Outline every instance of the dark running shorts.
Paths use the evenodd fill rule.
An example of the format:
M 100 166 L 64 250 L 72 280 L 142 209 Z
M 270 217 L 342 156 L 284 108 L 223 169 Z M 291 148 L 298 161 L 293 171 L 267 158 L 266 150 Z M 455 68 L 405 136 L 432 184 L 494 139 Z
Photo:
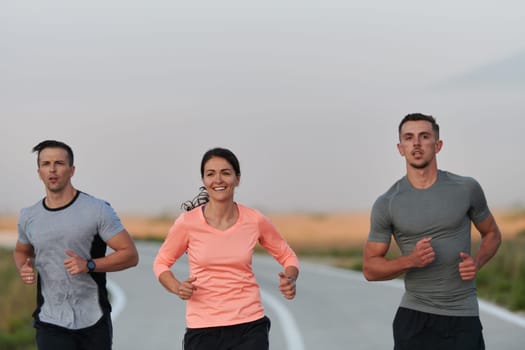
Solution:
M 223 350 L 227 349 L 244 350 L 269 350 L 269 332 L 271 323 L 269 318 L 265 316 L 258 320 L 251 322 L 228 326 L 199 328 L 187 328 L 183 342 L 183 350 Z
M 394 350 L 480 350 L 484 350 L 485 346 L 482 331 L 482 326 L 479 317 L 466 317 L 444 316 L 422 312 L 400 307 L 397 312 L 393 322 L 394 344 L 395 342 Z
M 112 324 L 110 315 L 104 316 L 93 326 L 77 330 L 71 330 L 61 327 L 35 321 L 37 349 L 42 350 L 111 350 L 112 344 Z

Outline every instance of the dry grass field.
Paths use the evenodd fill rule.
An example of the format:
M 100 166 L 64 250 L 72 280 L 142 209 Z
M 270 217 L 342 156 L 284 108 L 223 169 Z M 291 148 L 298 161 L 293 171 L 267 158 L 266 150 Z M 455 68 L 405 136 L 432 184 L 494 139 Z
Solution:
M 292 246 L 296 248 L 344 248 L 360 246 L 365 242 L 369 228 L 369 212 L 352 212 L 351 213 L 319 214 L 277 213 L 267 215 Z M 135 215 L 131 216 L 123 215 L 122 220 L 129 232 L 136 238 L 163 239 L 175 218 L 139 216 Z M 510 238 L 525 230 L 525 211 L 493 211 L 505 239 Z M 16 230 L 16 216 L 0 216 L 0 236 L 11 239 Z
M 369 225 L 368 213 L 343 213 L 330 215 L 318 214 L 269 214 L 268 216 L 281 233 L 285 236 L 292 246 L 303 247 L 317 247 L 346 246 L 358 244 L 365 238 Z M 143 238 L 164 238 L 174 219 L 141 217 L 133 216 L 123 216 L 122 220 L 133 236 Z
M 321 214 L 275 213 L 267 215 L 278 229 L 286 238 L 293 247 L 312 248 L 353 247 L 364 244 L 369 230 L 369 212 L 350 212 L 349 213 Z M 159 218 L 132 216 L 123 216 L 122 220 L 134 237 L 141 238 L 164 238 L 175 218 Z M 513 237 L 518 233 L 525 230 L 525 212 L 503 211 L 495 211 L 494 213 L 504 237 L 509 238 Z

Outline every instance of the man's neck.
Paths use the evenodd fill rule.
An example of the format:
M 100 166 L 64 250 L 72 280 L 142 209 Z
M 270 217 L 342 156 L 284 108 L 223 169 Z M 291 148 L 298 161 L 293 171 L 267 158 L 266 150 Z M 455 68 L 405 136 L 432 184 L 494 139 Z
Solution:
M 45 203 L 48 208 L 60 208 L 65 206 L 70 203 L 74 199 L 77 194 L 77 190 L 72 186 L 68 186 L 63 191 L 57 192 L 47 191 L 46 197 L 45 199 Z
M 437 167 L 430 166 L 420 169 L 414 168 L 408 165 L 407 170 L 407 178 L 410 183 L 414 188 L 419 189 L 426 189 L 430 187 L 437 181 L 438 175 L 438 171 Z

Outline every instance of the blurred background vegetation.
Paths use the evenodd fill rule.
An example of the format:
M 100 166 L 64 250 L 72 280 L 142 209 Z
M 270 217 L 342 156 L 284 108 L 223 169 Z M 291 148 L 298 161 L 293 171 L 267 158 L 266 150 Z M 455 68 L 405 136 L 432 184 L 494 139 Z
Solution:
M 12 250 L 4 248 L 0 248 L 0 287 L 0 349 L 5 350 L 32 350 L 36 349 L 34 338 L 34 329 L 32 326 L 32 312 L 34 311 L 36 303 L 36 287 L 22 284 L 15 269 L 12 257 Z
M 478 292 L 480 297 L 493 302 L 506 308 L 512 311 L 518 311 L 525 312 L 525 230 L 518 233 L 515 239 L 503 241 L 502 245 L 496 255 L 487 265 L 482 268 L 478 274 L 477 279 Z

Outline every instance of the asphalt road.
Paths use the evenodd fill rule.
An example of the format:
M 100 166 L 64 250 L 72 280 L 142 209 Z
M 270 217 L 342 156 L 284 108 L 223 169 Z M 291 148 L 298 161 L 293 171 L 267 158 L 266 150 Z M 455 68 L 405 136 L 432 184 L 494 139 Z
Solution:
M 272 321 L 270 340 L 271 349 L 286 350 L 341 349 L 376 350 L 393 348 L 391 323 L 402 293 L 402 285 L 399 281 L 367 283 L 360 273 L 302 261 L 297 297 L 292 301 L 287 301 L 280 295 L 277 285 L 280 266 L 267 255 L 254 256 L 254 270 L 261 287 L 266 313 Z M 159 244 L 147 243 L 138 243 L 141 259 L 138 266 L 130 270 L 109 274 L 114 306 L 114 350 L 165 349 L 180 349 L 184 330 L 184 302 L 164 290 L 154 277 L 152 270 L 152 263 Z M 523 350 L 525 342 L 525 318 L 481 301 L 480 309 L 487 349 Z M 182 277 L 187 275 L 187 266 L 184 260 L 174 266 L 174 273 Z

